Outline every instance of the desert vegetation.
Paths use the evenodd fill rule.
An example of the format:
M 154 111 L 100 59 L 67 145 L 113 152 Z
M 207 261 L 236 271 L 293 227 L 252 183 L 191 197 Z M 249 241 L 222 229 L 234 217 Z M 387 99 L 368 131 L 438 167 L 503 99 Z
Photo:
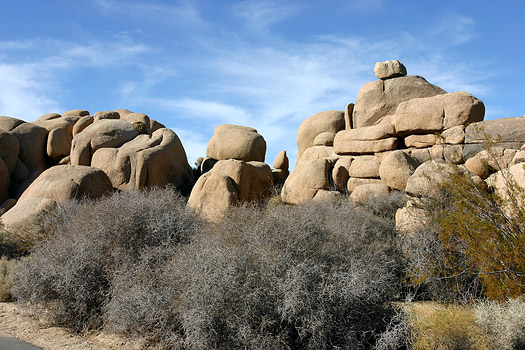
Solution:
M 394 191 L 388 196 L 371 197 L 357 204 L 341 196 L 327 202 L 314 202 L 293 206 L 282 204 L 277 197 L 269 201 L 235 206 L 220 221 L 206 222 L 187 208 L 186 199 L 171 188 L 116 193 L 96 200 L 85 199 L 66 202 L 39 216 L 14 232 L 2 231 L 2 259 L 0 263 L 1 294 L 3 299 L 14 298 L 30 307 L 37 316 L 45 315 L 51 323 L 82 332 L 94 329 L 103 329 L 131 336 L 147 337 L 150 345 L 170 349 L 524 349 L 525 340 L 524 259 L 523 211 L 520 206 L 522 190 L 509 177 L 505 194 L 517 199 L 511 202 L 475 181 L 460 168 L 442 182 L 435 196 L 420 198 L 414 205 L 429 213 L 418 230 L 403 234 L 395 229 L 395 212 L 407 202 L 406 194 Z

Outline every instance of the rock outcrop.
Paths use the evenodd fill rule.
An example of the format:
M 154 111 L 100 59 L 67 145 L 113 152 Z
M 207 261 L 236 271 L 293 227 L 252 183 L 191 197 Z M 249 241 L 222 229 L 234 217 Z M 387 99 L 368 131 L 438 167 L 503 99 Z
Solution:
M 225 124 L 215 128 L 214 134 L 207 145 L 206 156 L 218 160 L 237 159 L 247 162 L 254 161 L 265 162 L 266 143 L 263 137 L 253 128 L 242 126 Z

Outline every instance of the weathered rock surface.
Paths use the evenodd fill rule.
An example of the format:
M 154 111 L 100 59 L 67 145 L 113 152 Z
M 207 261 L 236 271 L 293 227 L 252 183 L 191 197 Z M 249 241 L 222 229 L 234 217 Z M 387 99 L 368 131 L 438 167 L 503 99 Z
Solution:
M 304 151 L 313 146 L 316 136 L 324 132 L 330 132 L 335 134 L 339 131 L 345 128 L 344 111 L 324 111 L 316 114 L 306 119 L 299 127 L 297 134 L 297 145 L 298 149 L 297 158 L 297 164 L 299 161 Z
M 101 148 L 115 148 L 120 146 L 136 137 L 139 133 L 131 123 L 121 120 L 105 119 L 107 120 L 100 120 L 90 125 L 81 132 L 76 135 L 73 139 L 71 149 L 71 165 L 91 165 L 91 158 L 95 151 Z
M 499 143 L 513 143 L 517 144 L 513 148 L 519 149 L 525 141 L 525 117 L 520 117 L 516 118 L 505 118 L 483 121 L 469 125 L 465 130 L 465 143 L 481 143 L 486 142 L 485 134 L 491 139 Z
M 18 155 L 20 147 L 17 137 L 9 132 L 0 129 L 0 158 L 4 161 L 6 166 L 7 166 L 9 175 L 12 174 L 16 166 L 18 159 Z
M 381 179 L 363 178 L 354 178 L 350 177 L 348 180 L 347 185 L 347 189 L 348 193 L 352 193 L 358 186 L 370 184 L 383 184 L 382 180 Z
M 262 135 L 258 134 L 256 129 L 243 126 L 224 124 L 215 128 L 214 134 L 208 144 L 206 152 L 207 157 L 219 160 L 235 159 L 242 160 L 247 162 L 254 161 L 264 162 L 266 150 L 266 143 Z
M 111 182 L 105 173 L 101 170 L 90 167 L 82 166 L 55 166 L 50 168 L 41 174 L 28 188 L 19 199 L 16 205 L 1 217 L 3 223 L 8 226 L 26 220 L 31 216 L 54 204 L 73 199 L 79 199 L 83 197 L 97 198 L 112 191 Z
M 90 114 L 89 111 L 80 109 L 72 109 L 74 110 L 69 110 L 63 113 L 62 115 L 63 117 L 74 116 L 81 116 L 79 117 L 85 116 Z
M 297 162 L 298 164 L 301 162 L 317 159 L 325 158 L 329 158 L 336 157 L 336 155 L 334 151 L 334 148 L 330 146 L 314 146 L 309 148 L 304 151 L 299 162 Z
M 26 122 L 23 122 L 25 121 L 16 118 L 5 116 L 0 116 L 0 128 L 1 130 L 10 131 L 14 129 L 18 126 Z
M 382 118 L 391 114 L 395 114 L 397 106 L 401 103 L 415 98 L 428 97 L 447 93 L 442 89 L 429 83 L 423 78 L 419 76 L 405 76 L 391 79 L 374 81 L 366 84 L 360 89 L 354 108 L 352 122 L 353 128 L 357 128 L 374 125 Z
M 337 155 L 351 155 L 368 154 L 372 154 L 380 152 L 388 151 L 396 149 L 398 142 L 397 138 L 393 137 L 385 139 L 371 141 L 361 140 L 347 140 L 343 138 L 344 137 L 339 138 L 337 133 L 334 143 L 334 150 Z
M 289 169 L 289 160 L 287 156 L 287 154 L 285 150 L 283 150 L 277 155 L 273 163 L 273 167 L 276 169 L 279 169 L 288 171 Z
M 485 108 L 483 102 L 466 92 L 463 91 L 422 98 L 415 98 L 399 104 L 396 109 L 396 116 L 394 123 L 397 134 L 402 136 L 410 134 L 415 134 L 439 132 L 453 127 L 482 121 L 485 113 Z
M 431 160 L 419 166 L 409 178 L 407 181 L 407 185 L 405 191 L 410 195 L 415 197 L 430 196 L 437 194 L 439 190 L 438 188 L 440 184 L 448 180 L 448 176 L 456 171 L 456 169 L 453 165 L 441 160 Z
M 375 157 L 371 156 L 364 156 L 362 157 L 357 157 L 353 160 L 349 169 L 349 176 L 355 178 L 379 178 L 379 173 L 380 163 Z
M 419 165 L 420 163 L 405 152 L 397 150 L 390 153 L 382 159 L 379 169 L 379 174 L 382 181 L 391 188 L 398 190 L 404 191 L 406 187 L 408 180 L 412 175 Z
M 239 203 L 238 194 L 235 184 L 232 178 L 224 174 L 215 172 L 207 172 L 200 177 L 196 183 L 192 191 L 188 201 L 188 207 L 194 210 L 208 219 L 213 221 L 218 220 L 226 213 L 228 209 Z
M 406 147 L 425 148 L 432 146 L 439 142 L 440 138 L 437 135 L 433 134 L 427 134 L 425 135 L 412 135 L 408 136 L 404 139 Z
M 330 173 L 332 169 L 331 163 L 325 158 L 301 162 L 298 166 L 295 167 L 295 168 L 287 179 L 283 187 L 281 194 L 281 198 L 284 203 L 293 204 L 298 204 L 303 203 L 314 198 L 319 189 L 329 190 L 330 184 Z
M 407 71 L 405 66 L 398 60 L 393 60 L 391 61 L 377 62 L 374 67 L 374 72 L 375 76 L 379 79 L 386 79 L 403 76 L 407 76 Z
M 68 156 L 71 148 L 72 138 L 70 134 L 64 129 L 60 128 L 57 128 L 50 131 L 48 135 L 47 142 L 47 155 L 53 160 L 58 161 L 64 157 Z
M 329 132 L 323 132 L 315 137 L 314 142 L 314 146 L 333 146 L 333 142 L 335 137 L 335 133 Z
M 356 203 L 362 202 L 375 197 L 388 195 L 390 192 L 390 188 L 386 185 L 382 183 L 377 183 L 375 184 L 371 183 L 369 184 L 363 184 L 356 187 L 350 196 L 350 200 Z
M 46 169 L 46 163 L 45 159 L 47 147 L 47 138 L 48 132 L 45 128 L 35 125 L 32 123 L 22 123 L 10 132 L 17 137 L 20 148 L 18 157 L 30 171 L 37 169 Z
M 151 135 L 141 135 L 117 148 L 101 148 L 95 151 L 91 160 L 91 165 L 104 171 L 110 177 L 113 187 L 126 191 L 139 190 L 149 187 L 163 187 L 170 184 L 180 190 L 183 195 L 189 194 L 193 185 L 193 173 L 187 159 L 185 151 L 176 133 L 169 129 L 159 129 Z

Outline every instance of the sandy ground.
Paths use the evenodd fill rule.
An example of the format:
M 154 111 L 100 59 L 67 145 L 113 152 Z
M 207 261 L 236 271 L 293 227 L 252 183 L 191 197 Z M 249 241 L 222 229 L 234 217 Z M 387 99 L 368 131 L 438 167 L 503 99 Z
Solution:
M 125 349 L 134 350 L 145 349 L 144 342 L 140 340 L 131 340 L 124 337 L 112 334 L 107 334 L 103 332 L 92 332 L 84 336 L 77 335 L 63 328 L 50 326 L 43 321 L 36 320 L 29 315 L 28 311 L 15 303 L 10 303 L 0 302 L 0 330 L 14 337 L 38 346 L 46 350 L 116 350 Z

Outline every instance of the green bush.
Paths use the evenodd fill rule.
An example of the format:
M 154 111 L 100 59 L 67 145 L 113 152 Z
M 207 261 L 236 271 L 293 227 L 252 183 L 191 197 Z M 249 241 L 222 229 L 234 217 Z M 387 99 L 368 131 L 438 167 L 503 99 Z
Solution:
M 505 196 L 489 189 L 484 183 L 475 181 L 458 167 L 456 172 L 450 174 L 447 181 L 435 185 L 439 187 L 440 194 L 432 197 L 418 199 L 417 204 L 427 212 L 426 226 L 421 230 L 405 237 L 405 245 L 411 264 L 407 274 L 412 284 L 426 287 L 434 298 L 469 299 L 485 295 L 492 299 L 502 299 L 519 296 L 525 293 L 525 260 L 523 256 L 525 249 L 525 190 L 517 185 L 510 176 L 507 180 Z

